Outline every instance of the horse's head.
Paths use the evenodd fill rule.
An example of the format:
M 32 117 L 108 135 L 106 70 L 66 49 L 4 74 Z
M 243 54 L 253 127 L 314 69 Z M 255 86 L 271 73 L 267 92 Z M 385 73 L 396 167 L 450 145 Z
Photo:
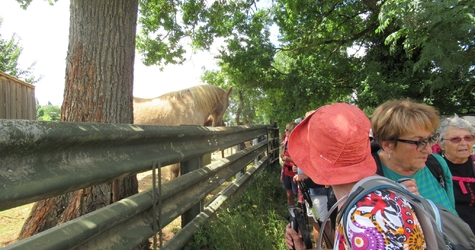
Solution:
M 213 111 L 211 115 L 212 117 L 212 125 L 213 127 L 218 126 L 223 126 L 223 119 L 222 121 L 225 112 L 229 105 L 229 97 L 232 91 L 232 87 L 230 87 L 227 91 L 223 91 L 223 92 L 220 96 L 220 100 L 217 105 L 215 109 Z

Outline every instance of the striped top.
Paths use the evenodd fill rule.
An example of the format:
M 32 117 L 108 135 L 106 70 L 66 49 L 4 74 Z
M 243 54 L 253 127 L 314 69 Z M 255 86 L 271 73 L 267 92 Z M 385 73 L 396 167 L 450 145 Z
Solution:
M 427 166 L 422 169 L 418 170 L 415 174 L 411 176 L 407 176 L 401 175 L 393 171 L 386 166 L 381 162 L 384 176 L 392 180 L 397 180 L 401 178 L 411 178 L 415 179 L 418 189 L 419 194 L 424 198 L 429 199 L 438 204 L 446 208 L 450 211 L 456 214 L 453 187 L 452 175 L 445 160 L 439 155 L 433 154 L 437 160 L 438 160 L 442 167 L 443 172 L 444 172 L 446 188 L 445 189 L 440 185 L 438 181 L 431 172 Z

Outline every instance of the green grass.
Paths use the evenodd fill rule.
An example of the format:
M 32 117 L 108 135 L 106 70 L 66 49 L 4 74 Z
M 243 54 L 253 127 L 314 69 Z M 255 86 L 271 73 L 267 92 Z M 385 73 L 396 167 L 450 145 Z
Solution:
M 287 222 L 286 217 L 288 213 L 286 202 L 286 195 L 279 180 L 280 172 L 280 168 L 273 167 L 272 169 L 263 171 L 260 175 L 256 177 L 230 206 L 225 211 L 218 211 L 216 217 L 211 218 L 209 222 L 196 233 L 193 238 L 184 249 L 186 250 L 197 249 L 219 250 L 236 249 L 286 249 L 285 244 L 284 233 Z

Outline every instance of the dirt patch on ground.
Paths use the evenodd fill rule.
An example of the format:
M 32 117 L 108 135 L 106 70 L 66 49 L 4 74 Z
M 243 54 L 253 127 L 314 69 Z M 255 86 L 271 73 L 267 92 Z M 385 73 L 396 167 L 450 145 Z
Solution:
M 138 191 L 141 192 L 145 191 L 152 188 L 153 186 L 153 179 L 152 170 L 137 174 L 138 186 Z M 165 182 L 169 181 L 171 179 L 170 168 L 168 167 L 164 167 L 160 169 L 161 175 L 161 181 L 162 185 Z M 156 170 L 157 175 L 158 175 L 158 171 Z
M 15 242 L 18 235 L 24 222 L 28 216 L 33 205 L 33 203 L 25 205 L 13 209 L 2 211 L 0 213 L 0 226 L 1 230 L 0 237 L 0 247 L 6 246 Z
M 168 225 L 162 229 L 162 234 L 156 234 L 157 245 L 160 246 L 160 236 L 163 245 L 172 238 L 176 234 L 174 233 L 181 229 L 181 217 L 179 217 L 173 221 Z M 139 186 L 138 191 L 141 192 L 151 189 L 153 186 L 153 172 L 151 171 L 141 173 L 137 174 L 137 178 Z M 162 178 L 161 179 L 162 184 L 170 179 L 170 175 L 169 173 L 170 169 L 167 167 L 160 169 Z M 155 239 L 150 238 L 149 241 L 152 245 Z
M 34 203 L 33 203 L 0 212 L 0 226 L 1 230 L 0 237 L 0 247 L 4 247 L 14 243 L 20 232 L 24 222 L 29 215 Z M 141 192 L 152 188 L 152 179 L 153 181 L 152 171 L 147 171 L 136 175 L 137 176 L 139 187 L 139 192 Z M 182 219 L 178 218 L 166 227 L 162 231 L 162 242 L 165 243 L 174 236 L 174 232 L 178 231 L 181 227 L 181 220 Z M 168 168 L 162 168 L 161 172 L 164 177 L 161 179 L 162 183 L 169 180 Z M 157 241 L 159 241 L 159 235 L 157 235 Z M 152 243 L 154 238 L 151 238 L 150 241 Z

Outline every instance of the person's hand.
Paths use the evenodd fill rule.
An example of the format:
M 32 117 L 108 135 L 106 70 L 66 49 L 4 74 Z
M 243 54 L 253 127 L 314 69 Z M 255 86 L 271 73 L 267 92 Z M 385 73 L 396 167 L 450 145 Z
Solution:
M 299 182 L 303 181 L 309 177 L 305 174 L 298 174 L 294 176 L 293 179 L 294 182 Z
M 318 248 L 307 249 L 300 235 L 295 230 L 290 227 L 290 222 L 286 227 L 286 231 L 285 235 L 286 241 L 286 245 L 289 249 L 302 250 L 315 250 Z
M 291 157 L 287 156 L 283 156 L 281 157 L 282 161 L 287 162 L 291 162 L 292 161 Z
M 295 250 L 306 250 L 306 248 L 301 237 L 295 230 L 290 227 L 290 222 L 286 227 L 286 231 L 285 235 L 286 241 L 286 246 L 290 249 L 294 249 L 295 246 Z
M 407 190 L 413 194 L 418 195 L 420 195 L 418 191 L 417 185 L 415 179 L 408 178 L 405 178 L 398 180 L 398 182 L 404 185 Z

